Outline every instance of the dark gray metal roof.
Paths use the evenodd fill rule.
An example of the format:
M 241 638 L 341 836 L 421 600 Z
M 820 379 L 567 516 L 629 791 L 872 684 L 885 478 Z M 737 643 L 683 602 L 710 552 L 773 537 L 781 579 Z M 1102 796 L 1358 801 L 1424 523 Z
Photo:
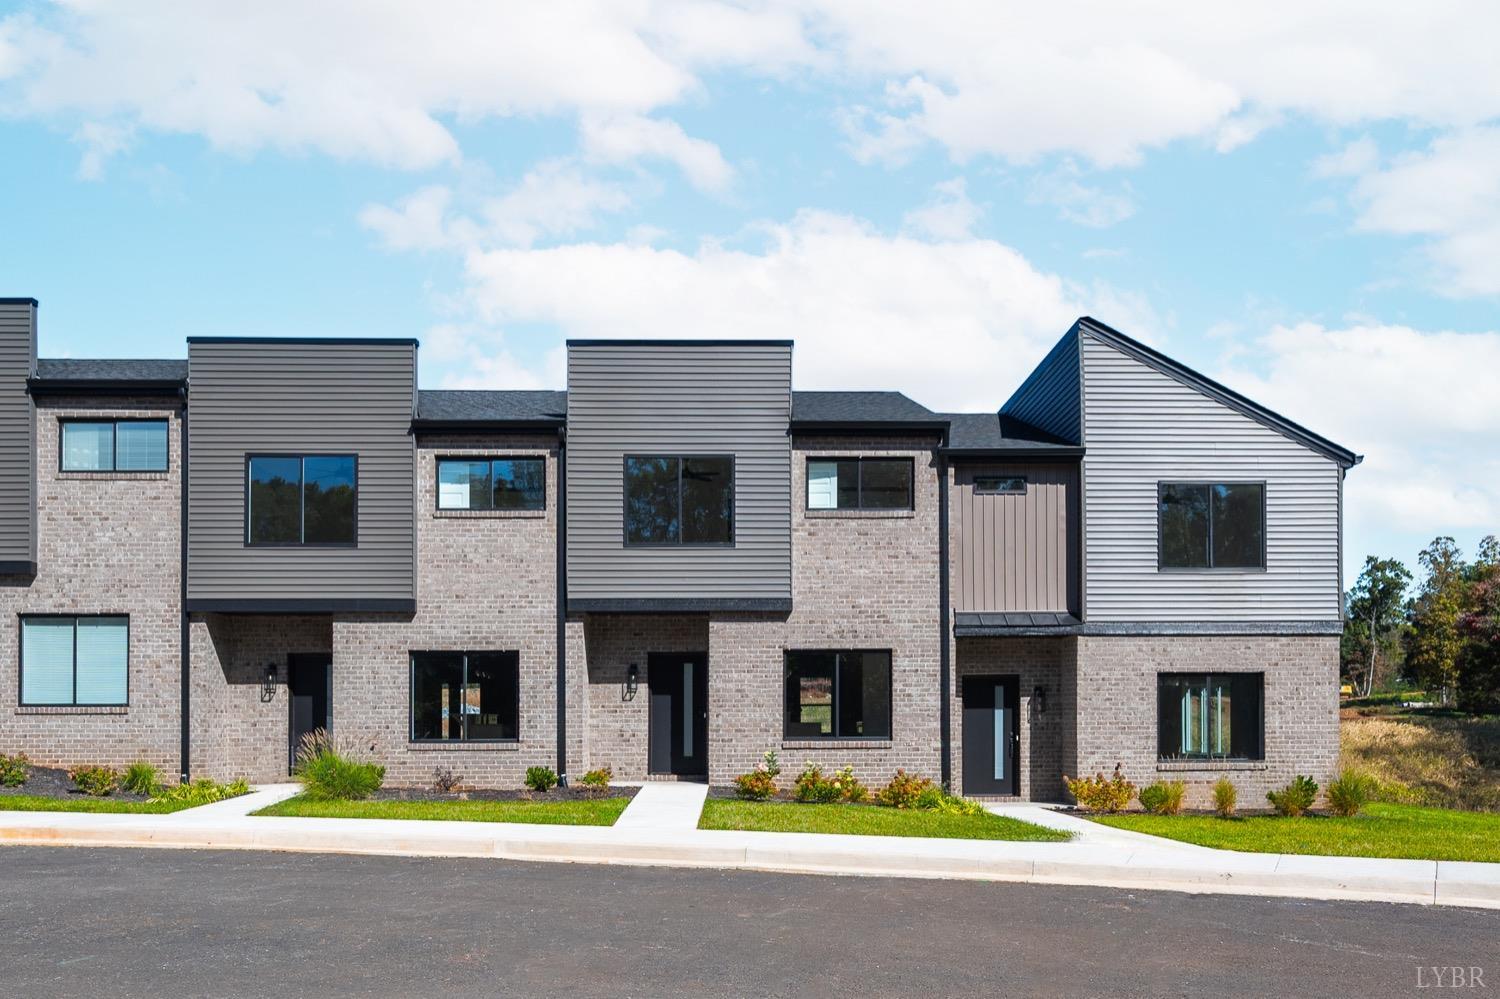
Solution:
M 37 362 L 36 379 L 48 381 L 78 380 L 83 381 L 182 381 L 188 377 L 188 362 L 184 359 L 99 359 L 39 358 Z
M 946 418 L 929 410 L 897 391 L 793 391 L 792 396 L 792 422 L 795 427 L 878 425 L 883 424 L 905 427 L 928 426 L 939 432 L 946 424 Z
M 561 426 L 566 418 L 566 392 L 551 390 L 422 390 L 418 392 L 417 424 L 430 426 L 476 424 L 544 425 Z
M 1075 616 L 1065 612 L 955 612 L 955 632 L 961 635 L 1004 634 L 1024 631 L 1029 633 L 1057 631 L 1061 629 L 1075 629 L 1083 623 Z
M 992 413 L 955 413 L 941 415 L 950 422 L 948 450 L 955 453 L 966 451 L 982 452 L 1030 452 L 1066 455 L 1081 453 L 1081 449 L 1061 439 L 1013 418 Z

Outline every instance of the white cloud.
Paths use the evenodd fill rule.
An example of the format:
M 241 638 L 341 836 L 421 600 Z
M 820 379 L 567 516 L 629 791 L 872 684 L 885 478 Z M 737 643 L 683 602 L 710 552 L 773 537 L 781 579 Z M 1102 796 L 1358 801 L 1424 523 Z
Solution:
M 939 240 L 957 240 L 970 236 L 973 228 L 983 214 L 983 208 L 968 198 L 966 180 L 960 176 L 934 185 L 933 196 L 925 205 L 907 212 L 903 217 L 903 229 Z
M 84 122 L 73 135 L 73 142 L 85 147 L 76 173 L 80 179 L 94 181 L 102 178 L 105 164 L 109 159 L 128 148 L 133 138 L 133 128 L 98 122 Z
M 1103 288 L 1082 287 L 1035 268 L 1016 251 L 995 241 L 971 238 L 936 240 L 881 233 L 860 219 L 807 211 L 787 222 L 761 225 L 762 247 L 735 250 L 709 240 L 690 253 L 631 243 L 580 243 L 537 249 L 498 249 L 468 254 L 465 267 L 478 324 L 495 329 L 542 326 L 568 336 L 694 336 L 795 338 L 799 388 L 896 388 L 936 408 L 995 409 L 1078 315 L 1093 311 L 1148 337 L 1155 334 L 1156 319 L 1145 300 Z M 587 293 L 580 293 L 579 275 L 587 275 Z
M 1096 228 L 1103 228 L 1119 223 L 1135 214 L 1135 204 L 1128 184 L 1123 185 L 1120 191 L 1112 192 L 1082 183 L 1080 170 L 1072 160 L 1065 160 L 1056 170 L 1035 176 L 1031 182 L 1028 200 L 1033 203 L 1051 204 L 1057 208 L 1061 217 L 1078 224 Z
M 1363 323 L 1336 329 L 1307 323 L 1277 326 L 1259 340 L 1252 354 L 1264 366 L 1254 370 L 1235 367 L 1223 372 L 1223 380 L 1257 400 L 1365 456 L 1365 462 L 1352 473 L 1346 492 L 1352 534 L 1388 536 L 1404 532 L 1425 535 L 1493 530 L 1500 521 L 1500 462 L 1493 445 L 1500 436 L 1500 332 L 1465 333 L 1420 331 L 1409 327 Z
M 733 171 L 714 143 L 688 136 L 677 123 L 636 115 L 586 116 L 581 127 L 583 146 L 588 156 L 601 162 L 619 164 L 645 158 L 663 159 L 675 164 L 695 188 L 710 192 L 723 192 L 733 180 Z
M 1321 156 L 1314 160 L 1312 170 L 1314 176 L 1326 178 L 1359 176 L 1376 169 L 1380 158 L 1379 150 L 1372 137 L 1362 136 L 1334 152 Z

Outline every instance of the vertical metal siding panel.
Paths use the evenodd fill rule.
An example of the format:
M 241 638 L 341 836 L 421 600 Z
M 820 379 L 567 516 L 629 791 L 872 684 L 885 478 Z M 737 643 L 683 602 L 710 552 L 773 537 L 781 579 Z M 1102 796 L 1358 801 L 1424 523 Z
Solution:
M 1077 491 L 1076 467 L 1045 464 L 1004 464 L 955 468 L 955 494 L 959 536 L 956 555 L 961 584 L 954 600 L 957 611 L 1076 611 L 1078 553 L 1069 536 L 1066 512 Z M 983 495 L 974 492 L 973 477 L 986 474 L 1027 475 L 1029 488 L 1025 496 Z
M 1338 464 L 1086 334 L 1083 338 L 1088 494 L 1086 601 L 1091 621 L 1338 620 L 1340 610 Z M 1224 573 L 1162 572 L 1157 569 L 1156 483 L 1172 479 L 1265 481 L 1267 566 L 1264 572 Z
M 705 345 L 662 342 L 651 344 L 595 344 L 570 346 L 568 360 L 568 499 L 567 561 L 570 596 L 577 599 L 791 598 L 791 441 L 787 433 L 791 394 L 791 350 L 788 346 L 748 343 Z M 735 458 L 735 545 L 731 548 L 626 548 L 623 543 L 623 456 L 629 453 L 732 454 Z
M 415 459 L 410 427 L 415 386 L 415 348 L 409 344 L 312 344 L 290 341 L 283 343 L 193 343 L 189 349 L 192 432 L 190 438 L 189 543 L 189 599 L 413 599 L 415 595 Z M 357 548 L 252 548 L 244 545 L 245 455 L 265 452 L 358 454 Z
M 36 479 L 33 401 L 27 391 L 26 380 L 35 371 L 36 309 L 30 302 L 0 303 L 0 561 L 34 561 L 36 557 L 35 497 Z

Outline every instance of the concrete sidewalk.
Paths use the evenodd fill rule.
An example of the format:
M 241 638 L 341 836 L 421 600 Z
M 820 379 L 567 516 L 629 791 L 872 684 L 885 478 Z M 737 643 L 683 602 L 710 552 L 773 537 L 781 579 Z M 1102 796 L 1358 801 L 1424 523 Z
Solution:
M 261 850 L 324 853 L 474 857 L 557 862 L 723 868 L 812 873 L 1010 881 L 1327 899 L 1355 899 L 1500 908 L 1500 864 L 1257 854 L 1192 848 L 1144 837 L 1145 843 L 1093 836 L 1062 844 L 683 829 L 679 802 L 670 807 L 644 809 L 639 824 L 598 827 L 435 821 L 256 817 L 243 813 L 293 792 L 295 787 L 259 787 L 254 797 L 164 816 L 39 812 L 0 812 L 0 842 L 11 844 Z
M 616 821 L 614 829 L 660 829 L 693 830 L 697 827 L 708 790 L 707 784 L 685 782 L 647 782 L 641 786 L 635 797 Z

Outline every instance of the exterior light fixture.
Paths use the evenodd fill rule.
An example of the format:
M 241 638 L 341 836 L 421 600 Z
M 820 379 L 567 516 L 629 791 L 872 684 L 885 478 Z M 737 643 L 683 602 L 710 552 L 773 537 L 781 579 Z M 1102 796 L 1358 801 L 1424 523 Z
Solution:
M 275 698 L 277 675 L 277 668 L 274 662 L 267 664 L 261 691 L 261 700 L 268 703 Z
M 1046 710 L 1046 692 L 1045 687 L 1037 684 L 1032 693 L 1032 699 L 1035 706 L 1035 710 L 1038 715 L 1045 714 Z
M 629 700 L 633 699 L 638 689 L 638 683 L 639 669 L 638 664 L 631 663 L 628 668 L 625 686 L 625 699 Z

